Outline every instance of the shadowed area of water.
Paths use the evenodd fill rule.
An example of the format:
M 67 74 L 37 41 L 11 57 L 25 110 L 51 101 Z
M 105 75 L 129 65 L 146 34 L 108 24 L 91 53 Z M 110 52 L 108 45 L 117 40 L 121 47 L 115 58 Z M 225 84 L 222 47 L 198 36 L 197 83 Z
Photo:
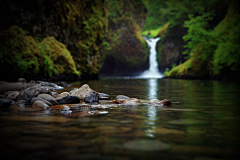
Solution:
M 74 105 L 70 106 L 72 112 L 71 114 L 89 111 L 101 111 L 102 114 L 94 116 L 69 118 L 69 113 L 56 112 L 52 110 L 36 111 L 0 111 L 0 139 L 1 155 L 6 156 L 10 159 L 14 158 L 21 159 L 104 159 L 120 159 L 124 160 L 133 159 L 161 159 L 200 160 L 233 159 L 239 157 L 240 137 L 239 126 L 240 122 L 239 111 L 240 98 L 239 84 L 226 82 L 190 80 L 152 79 L 110 78 L 104 78 L 100 80 L 83 81 L 71 83 L 72 87 L 61 90 L 58 92 L 69 91 L 73 88 L 77 88 L 86 83 L 95 91 L 109 94 L 113 100 L 118 95 L 125 95 L 140 99 L 142 104 L 137 106 L 111 105 L 102 101 L 102 105 L 97 105 L 81 107 Z M 161 106 L 147 105 L 152 99 L 168 99 L 172 102 L 172 106 Z

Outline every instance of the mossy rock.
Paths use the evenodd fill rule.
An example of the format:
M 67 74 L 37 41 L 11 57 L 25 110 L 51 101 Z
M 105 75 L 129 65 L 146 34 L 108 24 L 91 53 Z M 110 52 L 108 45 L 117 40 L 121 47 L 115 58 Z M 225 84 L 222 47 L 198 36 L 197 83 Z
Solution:
M 64 44 L 58 41 L 53 37 L 47 37 L 41 41 L 41 45 L 44 56 L 46 56 L 50 58 L 48 59 L 52 65 L 54 71 L 57 75 L 62 73 L 69 74 L 78 74 L 74 61 L 71 54 Z
M 30 75 L 36 75 L 39 71 L 42 66 L 43 68 L 43 57 L 33 37 L 28 35 L 27 32 L 17 26 L 12 26 L 7 30 L 1 33 L 0 36 L 1 43 L 0 44 L 0 69 L 1 73 L 4 73 L 4 76 L 0 76 L 4 79 L 9 80 L 13 80 L 20 77 L 21 76 Z

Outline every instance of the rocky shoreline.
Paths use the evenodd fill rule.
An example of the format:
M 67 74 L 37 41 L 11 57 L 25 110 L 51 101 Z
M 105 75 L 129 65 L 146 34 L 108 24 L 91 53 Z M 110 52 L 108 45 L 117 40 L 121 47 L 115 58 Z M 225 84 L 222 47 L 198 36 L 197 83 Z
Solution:
M 160 101 L 156 99 L 151 101 L 141 100 L 123 95 L 119 95 L 111 100 L 110 96 L 107 94 L 95 91 L 87 84 L 82 85 L 80 88 L 75 88 L 68 92 L 61 92 L 60 94 L 54 91 L 64 89 L 64 87 L 71 87 L 65 82 L 61 82 L 57 84 L 48 82 L 40 81 L 33 81 L 28 82 L 23 78 L 19 78 L 17 82 L 6 82 L 0 81 L 0 109 L 3 110 L 31 111 L 52 110 L 56 110 L 56 112 L 61 112 L 65 115 L 69 116 L 73 118 L 84 116 L 90 116 L 94 115 L 103 114 L 102 112 L 93 111 L 84 113 L 83 112 L 77 113 L 72 113 L 72 109 L 77 106 L 78 107 L 94 107 L 103 108 L 112 105 L 116 106 L 123 105 L 137 106 L 143 104 L 153 105 L 160 106 L 166 105 L 167 106 L 171 105 L 170 101 L 165 99 Z

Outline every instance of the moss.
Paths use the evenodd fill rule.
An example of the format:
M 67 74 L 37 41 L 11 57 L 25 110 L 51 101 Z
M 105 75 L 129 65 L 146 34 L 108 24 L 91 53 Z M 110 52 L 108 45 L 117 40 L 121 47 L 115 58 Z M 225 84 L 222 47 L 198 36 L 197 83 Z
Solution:
M 0 47 L 1 70 L 3 73 L 6 71 L 6 66 L 7 66 L 9 71 L 6 76 L 13 77 L 10 74 L 16 75 L 13 78 L 31 74 L 36 75 L 39 71 L 42 66 L 43 68 L 43 57 L 33 37 L 27 35 L 27 32 L 16 26 L 13 26 L 1 34 L 0 38 L 2 42 L 1 43 Z
M 74 61 L 71 54 L 64 44 L 63 44 L 58 41 L 53 37 L 48 37 L 42 40 L 41 44 L 43 47 L 43 52 L 45 55 L 45 65 L 48 65 L 46 69 L 44 70 L 51 70 L 57 75 L 62 73 L 71 74 L 80 74 L 77 71 Z M 51 73 L 49 76 L 51 77 Z

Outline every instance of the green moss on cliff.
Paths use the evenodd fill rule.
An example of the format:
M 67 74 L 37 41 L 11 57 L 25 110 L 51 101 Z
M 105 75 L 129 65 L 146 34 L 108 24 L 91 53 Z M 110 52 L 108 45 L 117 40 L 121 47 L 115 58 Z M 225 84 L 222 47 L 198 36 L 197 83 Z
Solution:
M 76 67 L 71 54 L 64 44 L 63 44 L 58 41 L 53 37 L 48 37 L 42 40 L 41 42 L 42 48 L 42 52 L 45 58 L 44 62 L 45 64 L 45 71 L 51 70 L 53 72 L 49 72 L 47 72 L 51 74 L 48 76 L 52 77 L 51 76 L 52 73 L 53 73 L 56 75 L 63 73 L 68 74 L 78 74 L 79 76 L 79 72 L 76 69 Z
M 44 74 L 45 77 L 50 77 L 53 75 L 58 75 L 62 73 L 69 74 L 80 74 L 76 69 L 75 64 L 70 53 L 67 49 L 65 45 L 59 42 L 53 37 L 49 37 L 44 39 L 41 43 L 37 41 L 31 36 L 27 35 L 27 32 L 16 26 L 12 26 L 6 31 L 1 34 L 0 38 L 2 41 L 0 48 L 0 56 L 1 72 L 7 74 L 2 79 L 14 79 L 18 78 L 22 76 L 31 77 L 38 75 Z
M 27 32 L 16 26 L 12 26 L 6 31 L 1 33 L 0 37 L 1 41 L 0 48 L 0 58 L 1 72 L 7 74 L 3 76 L 10 77 L 18 77 L 31 74 L 36 75 L 39 71 L 40 69 L 43 65 L 43 57 L 35 41 L 31 36 L 27 35 Z

